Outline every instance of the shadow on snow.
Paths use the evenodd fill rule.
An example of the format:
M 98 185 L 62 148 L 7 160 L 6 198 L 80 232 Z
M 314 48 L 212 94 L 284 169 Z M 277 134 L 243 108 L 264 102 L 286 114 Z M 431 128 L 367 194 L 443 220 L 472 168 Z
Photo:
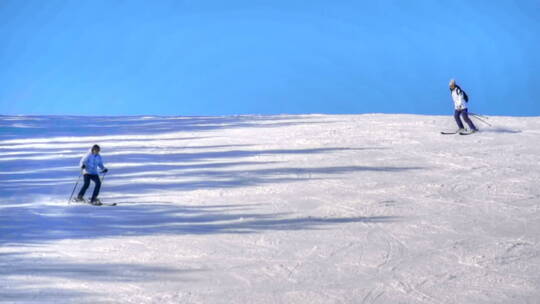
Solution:
M 4 207 L 0 216 L 0 245 L 29 245 L 69 239 L 86 239 L 127 236 L 197 234 L 242 234 L 276 230 L 312 230 L 330 227 L 336 225 L 353 223 L 390 222 L 399 218 L 388 216 L 362 217 L 296 217 L 290 214 L 281 213 L 267 214 L 252 211 L 258 205 L 219 205 L 197 206 L 180 206 L 173 204 L 125 204 L 113 207 L 104 206 L 100 207 L 85 205 L 73 204 L 69 206 L 47 205 Z
M 418 167 L 386 167 L 355 166 L 299 168 L 289 167 L 278 167 L 279 161 L 257 161 L 257 156 L 268 155 L 308 155 L 357 151 L 382 148 L 336 148 L 245 150 L 237 150 L 162 154 L 150 153 L 134 153 L 127 155 L 117 155 L 105 156 L 106 164 L 118 162 L 119 167 L 111 170 L 103 189 L 109 193 L 116 191 L 134 191 L 138 193 L 155 189 L 166 189 L 182 191 L 206 188 L 225 188 L 249 186 L 272 183 L 295 182 L 346 173 L 366 171 L 394 172 L 423 169 Z M 0 190 L 4 197 L 33 194 L 54 195 L 70 193 L 77 179 L 78 173 L 77 166 L 80 155 L 74 157 L 42 160 L 23 160 L 0 161 L 2 166 Z M 272 166 L 268 168 L 257 169 L 265 166 Z M 122 166 L 128 162 L 130 166 Z
M 13 139 L 30 139 L 34 138 L 71 136 L 75 134 L 79 136 L 106 136 L 118 134 L 155 135 L 156 133 L 209 131 L 219 129 L 253 127 L 279 127 L 303 124 L 313 124 L 330 123 L 326 121 L 317 121 L 315 116 L 304 115 L 248 116 L 202 117 L 158 116 L 99 117 L 79 116 L 0 116 L 0 139 L 6 140 Z
M 273 230 L 282 231 L 328 229 L 340 225 L 359 223 L 381 223 L 398 221 L 399 217 L 385 216 L 359 217 L 294 217 L 290 214 L 262 214 L 250 211 L 258 205 L 238 205 L 180 206 L 172 204 L 136 204 L 113 207 L 98 207 L 83 205 L 59 206 L 5 207 L 0 217 L 0 247 L 6 248 L 34 247 L 39 251 L 39 245 L 62 240 L 82 240 L 102 238 L 116 238 L 124 236 L 170 235 L 246 234 L 250 234 Z M 50 284 L 51 277 L 56 287 L 62 287 L 66 284 L 71 285 L 76 281 L 119 282 L 181 281 L 195 280 L 194 273 L 207 271 L 203 269 L 182 269 L 146 266 L 137 264 L 106 262 L 101 263 L 73 262 L 65 258 L 37 258 L 32 255 L 40 253 L 33 250 L 31 254 L 19 252 L 9 252 L 0 254 L 0 258 L 4 261 L 0 270 L 0 277 L 4 277 L 4 285 L 0 293 L 0 301 L 22 301 L 73 300 L 82 299 L 86 301 L 99 296 L 99 290 L 76 290 L 65 288 L 33 288 L 32 284 L 42 281 Z M 116 240 L 109 244 L 118 244 Z

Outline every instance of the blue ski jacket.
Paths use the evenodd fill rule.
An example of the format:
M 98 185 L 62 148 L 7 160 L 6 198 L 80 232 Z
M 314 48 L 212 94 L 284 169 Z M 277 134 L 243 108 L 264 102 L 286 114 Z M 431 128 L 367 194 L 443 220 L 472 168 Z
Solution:
M 94 154 L 90 151 L 81 159 L 80 164 L 81 168 L 84 164 L 85 168 L 83 170 L 83 174 L 88 174 L 97 175 L 99 174 L 98 169 L 105 170 L 101 156 L 98 154 Z

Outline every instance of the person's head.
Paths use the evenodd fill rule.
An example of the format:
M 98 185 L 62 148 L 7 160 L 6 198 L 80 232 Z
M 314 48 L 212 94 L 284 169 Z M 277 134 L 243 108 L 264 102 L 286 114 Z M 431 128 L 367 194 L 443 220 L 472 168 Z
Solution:
M 99 154 L 100 150 L 100 146 L 96 144 L 96 145 L 93 146 L 91 150 L 92 154 Z
M 451 79 L 449 83 L 449 87 L 452 91 L 456 86 L 456 83 L 454 79 Z

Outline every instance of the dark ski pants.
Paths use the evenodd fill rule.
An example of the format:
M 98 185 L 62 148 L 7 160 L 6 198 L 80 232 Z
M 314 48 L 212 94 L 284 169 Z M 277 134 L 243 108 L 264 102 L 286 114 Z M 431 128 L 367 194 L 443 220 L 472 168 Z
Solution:
M 84 174 L 84 184 L 80 191 L 78 195 L 79 197 L 83 197 L 90 184 L 90 180 L 92 180 L 95 184 L 91 200 L 95 200 L 99 194 L 100 189 L 101 185 L 101 181 L 99 177 L 99 175 L 91 174 Z
M 457 124 L 460 129 L 464 129 L 464 126 L 462 122 L 460 117 L 463 117 L 463 119 L 468 125 L 471 130 L 477 130 L 476 126 L 474 124 L 470 119 L 468 115 L 468 109 L 464 109 L 460 110 L 455 110 L 454 115 L 455 120 Z

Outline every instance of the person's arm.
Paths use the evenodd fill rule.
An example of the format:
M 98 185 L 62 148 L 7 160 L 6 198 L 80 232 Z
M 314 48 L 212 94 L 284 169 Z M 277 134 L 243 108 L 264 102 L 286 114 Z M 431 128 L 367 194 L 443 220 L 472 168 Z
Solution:
M 86 155 L 81 158 L 80 165 L 81 169 L 85 169 L 86 168 L 88 164 L 87 164 L 89 156 L 89 154 Z
M 103 172 L 105 173 L 108 172 L 108 169 L 104 167 L 103 162 L 101 156 L 99 156 L 98 166 L 102 171 Z
M 461 110 L 465 108 L 466 108 L 465 103 L 463 91 L 461 88 L 457 88 L 456 90 L 457 100 L 457 104 L 459 109 Z

